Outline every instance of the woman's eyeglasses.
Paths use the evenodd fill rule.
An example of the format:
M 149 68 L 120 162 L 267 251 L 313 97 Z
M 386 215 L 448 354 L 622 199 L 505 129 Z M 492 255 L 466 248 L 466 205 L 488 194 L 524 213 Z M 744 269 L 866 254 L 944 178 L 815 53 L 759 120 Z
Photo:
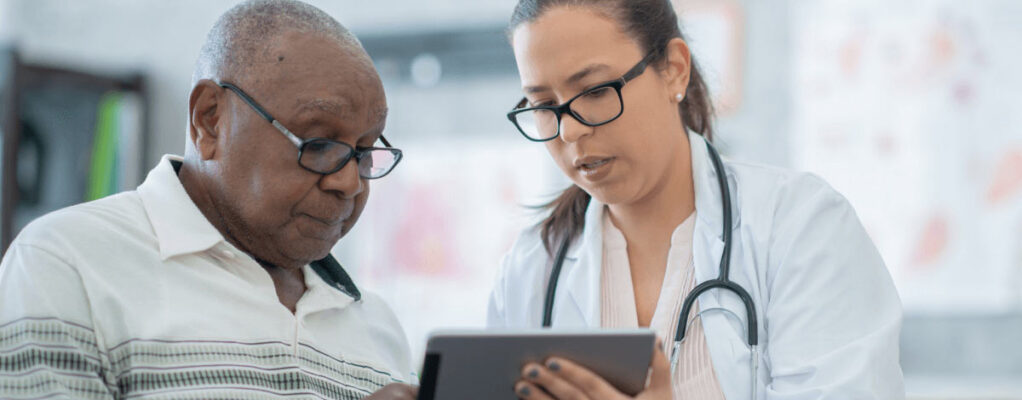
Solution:
M 549 141 L 559 136 L 560 123 L 563 115 L 568 114 L 584 125 L 595 127 L 614 121 L 623 113 L 622 87 L 629 81 L 642 74 L 656 53 L 650 52 L 620 78 L 594 86 L 580 93 L 561 105 L 549 105 L 528 107 L 528 101 L 525 97 L 507 114 L 508 118 L 527 139 L 539 142 Z

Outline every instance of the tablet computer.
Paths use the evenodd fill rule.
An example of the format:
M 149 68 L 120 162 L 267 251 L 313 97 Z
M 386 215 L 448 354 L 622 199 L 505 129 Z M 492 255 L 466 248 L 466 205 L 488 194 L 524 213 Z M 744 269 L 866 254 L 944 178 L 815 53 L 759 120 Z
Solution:
M 548 357 L 555 356 L 570 360 L 598 374 L 624 394 L 635 395 L 644 389 L 655 343 L 655 334 L 651 329 L 633 330 L 565 331 L 538 330 L 520 331 L 446 331 L 434 333 L 429 338 L 420 379 L 419 400 L 464 399 L 515 399 L 513 386 L 521 377 L 522 368 L 529 362 L 541 363 Z

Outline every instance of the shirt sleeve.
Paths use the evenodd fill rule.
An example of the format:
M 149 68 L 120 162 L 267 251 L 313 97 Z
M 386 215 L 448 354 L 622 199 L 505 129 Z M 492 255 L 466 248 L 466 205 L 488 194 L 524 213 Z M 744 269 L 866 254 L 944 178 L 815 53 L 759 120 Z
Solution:
M 767 388 L 767 398 L 772 400 L 849 398 L 864 399 L 904 399 L 903 377 L 899 362 L 899 338 L 902 316 L 901 304 L 890 275 L 880 255 L 848 202 L 822 182 L 814 193 L 794 194 L 778 217 L 770 250 L 775 273 L 769 281 L 770 295 L 766 318 L 772 381 Z
M 70 264 L 55 254 L 43 248 L 15 241 L 8 250 L 0 264 L 0 398 L 33 399 L 47 398 L 112 399 L 114 386 L 106 373 L 109 361 L 100 349 L 92 320 L 88 299 L 79 274 Z

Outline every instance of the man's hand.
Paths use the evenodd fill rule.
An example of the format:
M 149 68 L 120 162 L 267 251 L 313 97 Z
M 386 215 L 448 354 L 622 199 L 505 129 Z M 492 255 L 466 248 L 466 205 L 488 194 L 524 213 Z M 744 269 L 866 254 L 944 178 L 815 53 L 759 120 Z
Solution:
M 393 383 L 386 386 L 364 399 L 367 400 L 415 400 L 417 395 L 418 387 L 410 385 L 397 383 Z
M 515 395 L 522 399 L 537 400 L 552 400 L 556 399 L 571 400 L 623 400 L 632 398 L 620 392 L 601 377 L 575 363 L 559 358 L 549 358 L 541 365 L 532 362 L 523 368 L 522 378 L 514 386 Z M 649 383 L 645 390 L 637 395 L 634 399 L 648 400 L 672 398 L 672 392 L 669 363 L 658 342 L 650 366 L 652 371 Z

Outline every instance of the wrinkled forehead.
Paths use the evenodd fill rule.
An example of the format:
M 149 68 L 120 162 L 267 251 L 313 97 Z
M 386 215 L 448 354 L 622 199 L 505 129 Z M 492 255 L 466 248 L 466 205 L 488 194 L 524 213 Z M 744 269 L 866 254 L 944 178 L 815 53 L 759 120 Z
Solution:
M 292 112 L 322 112 L 349 118 L 365 119 L 367 123 L 373 123 L 377 120 L 385 118 L 387 111 L 386 98 L 381 80 L 370 59 L 361 47 L 338 42 L 334 39 L 318 35 L 293 33 L 282 35 L 271 44 L 253 67 L 250 80 L 264 92 L 281 100 L 278 105 Z

